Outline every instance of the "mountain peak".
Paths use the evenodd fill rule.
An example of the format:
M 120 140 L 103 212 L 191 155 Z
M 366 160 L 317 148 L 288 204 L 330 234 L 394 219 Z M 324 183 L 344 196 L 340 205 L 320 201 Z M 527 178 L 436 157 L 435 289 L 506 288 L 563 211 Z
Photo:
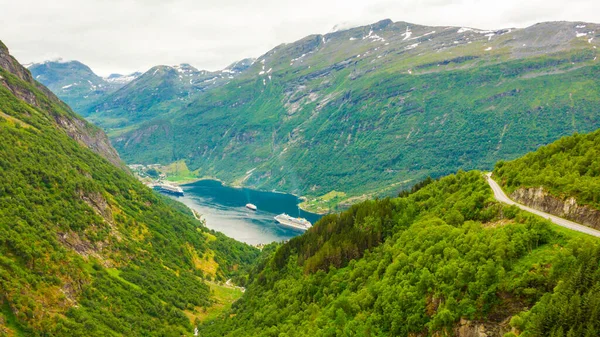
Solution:
M 172 66 L 173 69 L 177 70 L 177 72 L 182 74 L 193 73 L 200 71 L 196 68 L 187 63 L 183 63 L 178 65 Z
M 231 64 L 224 69 L 223 68 L 222 72 L 227 73 L 239 73 L 243 72 L 251 66 L 256 62 L 256 58 L 248 58 L 237 61 Z
M 354 24 L 347 22 L 339 23 L 341 24 L 336 24 L 328 34 L 337 33 L 351 30 L 356 29 L 363 29 L 367 28 L 375 30 L 381 30 L 389 27 L 389 26 L 406 24 L 407 25 L 414 25 L 407 22 L 398 21 L 400 22 L 395 22 L 388 18 L 375 22 L 375 23 L 359 25 L 360 24 Z
M 134 80 L 143 74 L 139 72 L 135 72 L 128 75 L 117 74 L 115 73 L 111 74 L 107 77 L 104 78 L 104 80 L 110 83 L 115 83 L 126 84 Z
M 387 19 L 381 20 L 371 25 L 373 28 L 374 29 L 383 29 L 389 26 L 394 24 L 394 22 L 390 19 L 389 18 Z

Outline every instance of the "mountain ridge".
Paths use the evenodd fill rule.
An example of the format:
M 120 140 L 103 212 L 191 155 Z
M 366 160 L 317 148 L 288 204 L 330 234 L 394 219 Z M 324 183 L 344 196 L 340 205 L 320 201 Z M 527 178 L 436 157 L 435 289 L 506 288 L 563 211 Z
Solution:
M 15 58 L 11 56 L 6 46 L 3 43 L 0 47 L 0 67 L 19 78 L 20 80 L 29 84 L 30 86 L 26 87 L 16 84 L 9 78 L 2 78 L 0 83 L 14 94 L 30 104 L 39 107 L 44 107 L 50 109 L 53 113 L 54 122 L 59 126 L 72 138 L 88 147 L 105 158 L 118 167 L 124 167 L 124 164 L 104 133 L 98 128 L 89 123 L 84 120 L 77 117 L 74 112 L 49 90 L 35 81 L 29 71 L 22 67 Z M 39 90 L 44 96 L 41 100 L 35 90 Z
M 505 100 L 537 90 L 530 86 L 524 92 L 522 83 L 535 82 L 539 75 L 547 76 L 542 69 L 547 68 L 560 73 L 577 71 L 578 63 L 594 62 L 595 51 L 587 40 L 579 42 L 576 37 L 576 23 L 562 24 L 556 28 L 556 35 L 533 44 L 542 33 L 537 25 L 530 31 L 463 32 L 463 42 L 453 43 L 460 28 L 455 27 L 431 34 L 437 28 L 412 26 L 408 35 L 405 24 L 387 26 L 383 26 L 394 30 L 386 35 L 368 26 L 337 33 L 337 41 L 344 46 L 355 45 L 354 50 L 335 46 L 326 54 L 322 54 L 334 41 L 328 41 L 325 36 L 315 35 L 291 44 L 280 46 L 260 57 L 254 65 L 233 84 L 219 91 L 212 91 L 183 108 L 167 121 L 157 120 L 147 126 L 163 125 L 168 129 L 182 129 L 173 132 L 186 140 L 171 139 L 158 132 L 148 136 L 143 127 L 112 139 L 129 162 L 167 162 L 185 159 L 192 172 L 200 167 L 199 175 L 213 175 L 232 181 L 243 178 L 246 172 L 257 166 L 246 165 L 233 175 L 206 161 L 211 150 L 227 158 L 232 147 L 237 155 L 265 153 L 242 162 L 259 164 L 255 173 L 244 182 L 251 186 L 269 189 L 273 188 L 302 193 L 321 188 L 322 182 L 313 180 L 298 189 L 291 186 L 285 172 L 274 171 L 279 155 L 290 157 L 283 150 L 296 147 L 298 142 L 304 144 L 295 155 L 301 156 L 302 151 L 311 145 L 326 142 L 328 149 L 353 144 L 351 136 L 384 127 L 374 117 L 362 116 L 356 110 L 357 118 L 342 129 L 335 125 L 351 117 L 341 114 L 327 126 L 332 133 L 343 134 L 346 139 L 337 137 L 327 140 L 306 137 L 309 129 L 319 130 L 325 121 L 324 110 L 331 114 L 350 103 L 374 102 L 374 96 L 389 103 L 387 110 L 400 114 L 397 118 L 414 119 L 428 107 L 410 97 L 434 92 L 451 89 L 435 83 L 454 80 L 459 75 L 466 84 L 474 76 L 492 92 L 473 105 L 494 108 L 486 102 Z M 201 135 L 195 128 L 218 127 L 221 136 L 230 128 L 220 124 L 227 118 L 237 119 L 250 113 L 249 123 L 260 127 L 242 130 L 236 127 L 227 134 L 227 139 L 219 143 Z M 573 40 L 579 44 L 573 53 L 580 49 L 585 50 L 582 56 L 567 56 L 567 61 L 547 53 L 570 49 L 564 42 Z M 387 54 L 400 53 L 402 58 L 391 56 L 389 61 L 376 49 L 384 47 L 394 38 L 400 46 Z M 142 156 L 150 147 L 161 150 L 165 146 L 169 147 L 164 157 L 155 156 L 146 159 Z M 413 122 L 412 129 L 403 130 L 400 137 L 410 139 L 423 128 Z M 436 118 L 443 124 L 452 115 L 431 112 L 425 123 Z M 185 143 L 198 143 L 203 150 L 185 151 L 176 145 Z M 268 145 L 274 132 L 282 125 L 287 125 L 284 131 L 289 140 L 278 133 L 274 145 Z M 421 44 L 430 44 L 434 54 L 420 56 L 418 51 Z M 494 52 L 490 44 L 509 45 L 515 50 Z M 511 81 L 516 83 L 502 91 L 491 88 L 503 82 Z M 517 70 L 524 76 L 523 68 L 529 68 L 532 78 L 515 77 Z M 497 73 L 497 77 L 508 76 L 505 80 L 496 80 L 486 74 L 485 69 Z M 529 47 L 523 47 L 523 42 L 512 42 L 511 34 L 521 36 Z M 452 54 L 455 48 L 466 48 L 464 56 Z M 260 128 L 261 123 L 274 124 L 270 129 Z M 253 143 L 261 146 L 259 151 L 249 150 Z M 381 82 L 377 92 L 368 87 Z M 260 163 L 270 161 L 268 167 L 260 168 Z M 338 190 L 341 185 L 332 185 L 329 190 Z M 505 60 L 501 57 L 516 57 L 515 61 Z M 575 64 L 571 64 L 572 57 L 581 59 Z M 245 87 L 245 94 L 234 86 Z M 406 176 L 394 179 L 404 181 L 410 177 Z M 294 158 L 292 166 L 297 165 L 299 158 Z M 446 45 L 445 39 L 451 39 L 451 46 Z M 533 58 L 530 65 L 520 59 L 527 60 Z M 225 106 L 238 112 L 225 111 Z M 233 125 L 249 125 L 240 121 Z M 434 37 L 440 35 L 442 40 L 435 41 Z M 365 105 L 356 108 L 371 110 Z M 475 130 L 465 131 L 467 137 Z M 311 175 L 307 170 L 299 175 Z M 471 45 L 480 44 L 476 51 Z M 541 47 L 549 49 L 540 54 Z M 431 95 L 423 97 L 432 102 Z M 148 137 L 148 143 L 144 145 L 144 137 Z M 462 103 L 449 101 L 456 106 Z M 504 126 L 495 133 L 501 134 Z M 569 33 L 562 32 L 568 26 Z
M 182 90 L 183 100 L 154 98 L 133 91 L 111 110 L 100 108 L 89 117 L 106 127 L 115 146 L 127 162 L 168 164 L 184 160 L 192 177 L 216 177 L 229 183 L 262 189 L 284 191 L 307 196 L 314 201 L 334 190 L 346 193 L 348 198 L 393 194 L 428 175 L 441 176 L 462 168 L 490 169 L 498 159 L 511 159 L 575 131 L 590 131 L 600 125 L 592 111 L 597 89 L 592 79 L 597 65 L 598 24 L 576 22 L 550 22 L 517 29 L 481 30 L 462 27 L 432 27 L 384 20 L 377 23 L 324 35 L 312 35 L 293 43 L 280 45 L 262 55 L 242 73 L 218 86 L 186 96 L 190 91 Z M 141 88 L 152 92 L 165 81 Z M 367 162 L 362 161 L 357 153 L 368 153 Z M 311 169 L 306 162 L 319 163 Z

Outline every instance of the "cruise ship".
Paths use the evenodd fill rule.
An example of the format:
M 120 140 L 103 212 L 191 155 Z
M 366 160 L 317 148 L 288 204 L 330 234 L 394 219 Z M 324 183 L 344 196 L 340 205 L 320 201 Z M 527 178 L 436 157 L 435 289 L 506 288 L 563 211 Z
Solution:
M 305 231 L 312 227 L 312 224 L 304 218 L 298 218 L 292 217 L 284 213 L 277 216 L 273 218 L 280 224 L 285 227 L 286 227 L 298 230 Z
M 179 186 L 175 186 L 162 183 L 158 184 L 154 184 L 153 189 L 162 193 L 170 194 L 178 196 L 183 196 L 184 194 L 183 190 Z

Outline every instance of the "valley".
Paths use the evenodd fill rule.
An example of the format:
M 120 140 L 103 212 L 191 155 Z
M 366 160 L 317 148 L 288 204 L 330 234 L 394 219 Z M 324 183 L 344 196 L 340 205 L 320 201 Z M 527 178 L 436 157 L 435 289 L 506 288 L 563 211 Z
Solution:
M 580 22 L 544 22 L 526 27 L 488 30 L 454 26 L 428 26 L 386 19 L 372 24 L 317 34 L 279 45 L 256 58 L 241 59 L 220 70 L 200 70 L 189 64 L 152 66 L 148 71 L 100 76 L 82 62 L 55 60 L 23 66 L 0 41 L 0 336 L 240 336 L 283 337 L 322 336 L 591 337 L 600 335 L 600 104 L 599 24 Z M 152 190 L 152 184 L 168 181 L 178 186 L 159 186 L 169 197 Z M 282 213 L 307 219 L 313 226 L 295 219 L 274 217 Z
M 220 182 L 211 180 L 203 180 L 182 186 L 185 195 L 181 197 L 172 197 L 176 200 L 196 211 L 206 223 L 208 228 L 222 233 L 236 240 L 253 245 L 285 241 L 303 233 L 298 231 L 283 228 L 274 221 L 274 217 L 279 214 L 285 213 L 295 217 L 305 218 L 312 223 L 317 222 L 321 216 L 316 214 L 305 212 L 298 207 L 299 199 L 293 195 L 253 190 L 245 188 L 236 188 L 225 186 Z M 255 211 L 248 210 L 245 205 L 249 203 L 254 204 L 259 208 Z

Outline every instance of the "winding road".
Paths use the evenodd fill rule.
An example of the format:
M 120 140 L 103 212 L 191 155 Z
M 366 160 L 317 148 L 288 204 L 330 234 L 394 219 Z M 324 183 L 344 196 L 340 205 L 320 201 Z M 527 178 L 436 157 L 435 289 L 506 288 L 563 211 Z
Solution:
M 596 237 L 600 237 L 600 231 L 591 228 L 565 219 L 559 217 L 554 215 L 537 210 L 521 204 L 515 202 L 508 197 L 504 192 L 498 183 L 491 178 L 491 172 L 486 174 L 487 181 L 494 193 L 494 197 L 499 201 L 511 205 L 515 205 L 521 209 L 540 216 L 545 218 L 560 226 L 573 230 L 591 235 Z

